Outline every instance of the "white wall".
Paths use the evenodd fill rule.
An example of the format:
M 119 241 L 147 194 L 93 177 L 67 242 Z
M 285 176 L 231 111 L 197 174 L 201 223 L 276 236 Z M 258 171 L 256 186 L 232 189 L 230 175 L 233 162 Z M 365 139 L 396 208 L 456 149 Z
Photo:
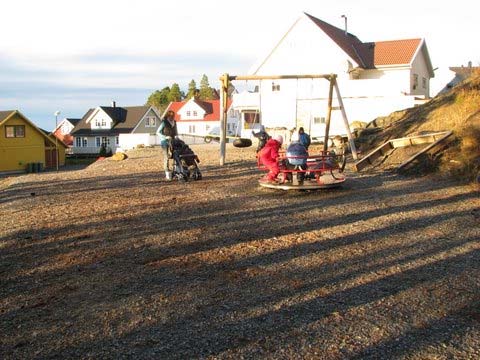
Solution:
M 127 134 L 119 134 L 119 147 L 123 150 L 127 150 L 136 148 L 139 145 L 147 146 L 151 146 L 156 145 L 157 141 L 156 135 L 147 134 L 147 133 L 131 133 Z
M 411 71 L 412 75 L 412 82 L 413 80 L 413 74 L 418 74 L 419 79 L 418 81 L 418 85 L 417 89 L 413 90 L 413 88 L 411 93 L 414 95 L 419 95 L 429 97 L 430 93 L 429 78 L 429 74 L 426 62 L 422 51 L 420 51 L 415 58 L 413 62 Z M 426 89 L 422 85 L 422 78 L 426 78 Z
M 110 129 L 112 126 L 112 121 L 110 117 L 102 110 L 100 109 L 96 109 L 98 110 L 94 113 L 93 117 L 90 118 L 89 123 L 91 127 L 91 129 Z M 101 127 L 102 121 L 104 121 L 106 125 L 102 126 Z M 99 121 L 100 125 L 101 126 L 96 125 L 97 120 Z
M 325 74 L 347 72 L 347 58 L 352 63 L 354 67 L 358 65 L 351 59 L 322 31 L 309 19 L 303 15 L 298 22 L 271 53 L 267 60 L 258 68 L 251 68 L 252 72 L 259 75 L 298 74 Z
M 192 120 L 199 119 L 203 119 L 205 115 L 205 111 L 197 104 L 194 102 L 193 98 L 186 102 L 178 112 L 181 117 L 183 120 L 187 120 L 192 119 Z M 189 116 L 188 117 L 187 112 L 191 112 Z M 196 115 L 194 115 L 194 112 L 196 112 Z

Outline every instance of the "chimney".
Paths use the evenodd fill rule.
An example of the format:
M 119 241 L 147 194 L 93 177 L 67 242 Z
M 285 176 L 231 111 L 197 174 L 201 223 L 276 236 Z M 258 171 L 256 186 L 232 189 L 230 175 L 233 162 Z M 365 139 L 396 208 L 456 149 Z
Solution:
M 468 63 L 468 67 L 471 68 L 472 66 L 472 61 L 469 61 Z
M 112 101 L 112 107 L 115 108 L 116 106 L 116 102 L 114 101 Z
M 341 18 L 344 18 L 344 23 L 345 35 L 348 35 L 347 26 L 347 16 L 345 15 L 341 15 Z

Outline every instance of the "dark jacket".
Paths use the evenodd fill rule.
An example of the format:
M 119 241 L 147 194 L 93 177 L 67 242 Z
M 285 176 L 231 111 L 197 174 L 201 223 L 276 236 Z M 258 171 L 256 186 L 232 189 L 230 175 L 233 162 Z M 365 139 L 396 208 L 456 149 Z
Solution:
M 311 143 L 310 137 L 307 133 L 303 132 L 305 133 L 299 134 L 299 141 L 307 150 Z

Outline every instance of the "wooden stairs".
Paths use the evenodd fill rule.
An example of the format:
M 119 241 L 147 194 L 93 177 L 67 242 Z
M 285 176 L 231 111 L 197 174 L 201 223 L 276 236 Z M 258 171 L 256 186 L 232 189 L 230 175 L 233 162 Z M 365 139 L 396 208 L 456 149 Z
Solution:
M 414 145 L 431 144 L 412 156 L 397 167 L 397 170 L 400 170 L 420 156 L 428 152 L 439 145 L 445 143 L 446 141 L 453 133 L 452 131 L 445 131 L 443 132 L 438 132 L 402 138 L 392 139 L 384 143 L 372 151 L 360 160 L 355 163 L 354 167 L 356 171 L 360 171 L 369 165 L 373 165 L 378 158 L 386 156 L 392 149 Z

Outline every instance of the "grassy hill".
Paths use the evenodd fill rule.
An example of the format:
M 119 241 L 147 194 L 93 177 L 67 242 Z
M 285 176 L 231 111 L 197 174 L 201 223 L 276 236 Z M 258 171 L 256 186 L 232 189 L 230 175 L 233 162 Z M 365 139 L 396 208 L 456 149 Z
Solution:
M 447 149 L 417 164 L 416 171 L 420 172 L 433 171 L 447 175 L 470 180 L 478 178 L 480 167 L 480 72 L 476 72 L 469 78 L 446 93 L 440 94 L 427 103 L 416 107 L 396 112 L 384 117 L 378 118 L 367 125 L 366 129 L 360 132 L 357 142 L 360 149 L 366 154 L 382 143 L 391 139 L 417 135 L 427 132 L 453 130 L 455 139 Z

